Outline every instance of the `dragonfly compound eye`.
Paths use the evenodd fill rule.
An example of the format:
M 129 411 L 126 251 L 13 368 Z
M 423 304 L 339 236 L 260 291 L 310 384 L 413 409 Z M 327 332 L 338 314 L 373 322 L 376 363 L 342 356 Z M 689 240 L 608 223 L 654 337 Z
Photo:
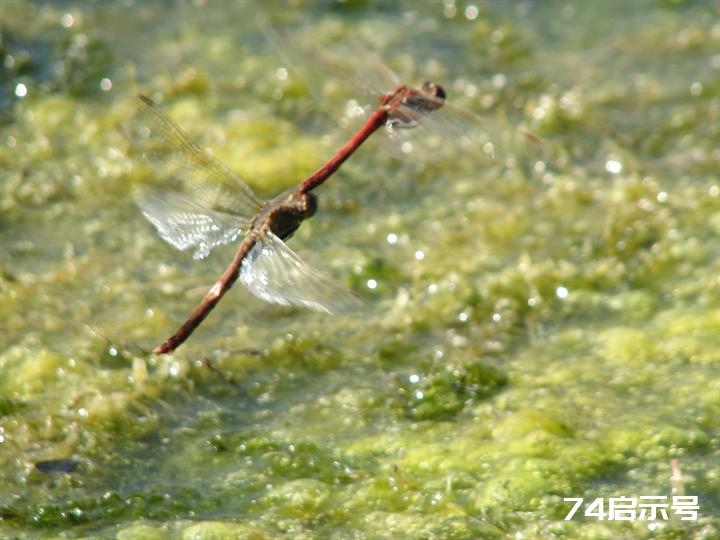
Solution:
M 316 213 L 318 206 L 318 200 L 317 196 L 311 193 L 305 193 L 305 206 L 306 204 L 305 218 L 308 218 L 312 216 Z
M 442 86 L 436 84 L 425 80 L 421 87 L 422 92 L 429 96 L 436 98 L 440 100 L 445 100 L 446 94 Z

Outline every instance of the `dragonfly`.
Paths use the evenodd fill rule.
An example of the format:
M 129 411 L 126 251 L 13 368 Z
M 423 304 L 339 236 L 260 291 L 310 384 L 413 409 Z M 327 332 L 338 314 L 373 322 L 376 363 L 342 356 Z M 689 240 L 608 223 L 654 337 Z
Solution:
M 508 162 L 518 155 L 536 156 L 542 142 L 536 135 L 495 118 L 481 117 L 468 110 L 447 102 L 444 89 L 430 82 L 424 82 L 417 91 L 403 83 L 398 75 L 375 53 L 365 48 L 360 43 L 352 42 L 348 50 L 331 52 L 328 47 L 319 48 L 313 44 L 308 46 L 302 39 L 295 39 L 260 16 L 257 22 L 262 33 L 288 67 L 299 75 L 322 108 L 328 109 L 317 82 L 331 72 L 349 92 L 340 125 L 349 125 L 357 118 L 368 118 L 376 109 L 378 100 L 381 104 L 395 94 L 407 96 L 393 105 L 393 114 L 388 115 L 382 127 L 391 143 L 382 147 L 394 155 L 403 158 L 414 152 L 416 159 L 431 159 L 443 154 L 439 150 L 457 146 L 464 152 L 471 151 L 476 157 Z M 347 58 L 359 57 L 360 61 L 354 63 Z M 332 118 L 338 117 L 333 111 L 327 111 Z M 411 95 L 404 94 L 410 89 Z
M 180 250 L 193 249 L 194 259 L 204 259 L 215 247 L 241 240 L 231 262 L 180 328 L 152 351 L 157 355 L 171 353 L 186 341 L 238 279 L 252 294 L 269 303 L 306 308 L 332 313 L 357 302 L 356 296 L 341 284 L 306 264 L 285 242 L 294 234 L 304 220 L 314 216 L 318 207 L 318 197 L 312 192 L 324 182 L 377 130 L 391 123 L 396 126 L 413 127 L 420 115 L 430 114 L 443 106 L 446 95 L 441 85 L 428 82 L 417 88 L 399 85 L 381 98 L 376 109 L 361 128 L 323 165 L 294 189 L 284 192 L 269 200 L 260 199 L 240 176 L 202 149 L 149 97 L 138 95 L 141 105 L 130 138 L 154 169 L 176 189 L 155 188 L 146 190 L 137 197 L 138 206 L 163 239 Z

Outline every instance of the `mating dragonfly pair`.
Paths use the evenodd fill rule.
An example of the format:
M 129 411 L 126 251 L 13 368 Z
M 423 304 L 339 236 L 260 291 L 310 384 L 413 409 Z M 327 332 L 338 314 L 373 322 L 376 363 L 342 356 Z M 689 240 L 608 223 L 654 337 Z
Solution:
M 153 350 L 156 355 L 172 352 L 185 341 L 238 279 L 253 294 L 267 302 L 333 312 L 356 301 L 354 294 L 336 281 L 304 263 L 285 243 L 305 219 L 311 217 L 317 211 L 317 197 L 311 192 L 330 177 L 373 133 L 383 127 L 394 140 L 402 132 L 427 125 L 429 118 L 440 120 L 447 129 L 445 136 L 449 140 L 467 137 L 466 127 L 470 113 L 454 108 L 443 118 L 446 94 L 441 86 L 426 81 L 418 89 L 397 83 L 393 91 L 378 95 L 378 104 L 365 123 L 331 159 L 297 187 L 268 201 L 261 200 L 240 177 L 201 149 L 150 98 L 139 96 L 143 106 L 133 130 L 132 139 L 154 169 L 172 183 L 183 183 L 188 194 L 161 189 L 150 190 L 138 197 L 139 207 L 164 240 L 181 250 L 194 249 L 194 259 L 204 259 L 214 247 L 242 239 L 233 260 L 183 325 L 169 338 Z M 483 128 L 484 121 L 478 119 L 474 126 L 484 137 L 484 149 L 487 153 L 488 130 Z

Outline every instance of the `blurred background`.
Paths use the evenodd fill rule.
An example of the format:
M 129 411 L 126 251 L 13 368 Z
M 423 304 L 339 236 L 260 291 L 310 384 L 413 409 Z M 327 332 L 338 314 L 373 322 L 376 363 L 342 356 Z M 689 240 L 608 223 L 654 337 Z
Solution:
M 0 538 L 613 538 L 712 538 L 720 535 L 720 31 L 719 3 L 713 1 L 561 2 L 359 1 L 277 2 L 35 2 L 0 0 Z M 378 132 L 318 192 L 321 207 L 288 244 L 304 259 L 355 291 L 363 301 L 355 311 L 333 316 L 267 305 L 236 286 L 184 346 L 171 356 L 153 357 L 149 351 L 176 330 L 232 258 L 235 246 L 218 248 L 202 262 L 163 243 L 132 200 L 137 188 L 162 182 L 127 139 L 143 93 L 153 98 L 191 137 L 241 176 L 264 199 L 294 186 L 325 162 L 361 125 L 357 107 L 374 104 L 368 88 L 388 75 L 378 58 L 409 85 L 431 80 L 443 85 L 462 122 L 448 131 L 417 133 L 400 147 Z M 698 496 L 698 520 L 610 521 L 582 515 L 592 500 L 644 496 Z M 494 159 L 471 141 L 488 134 L 497 144 Z M 585 498 L 586 505 L 569 521 L 567 497 Z M 539 136 L 543 145 L 526 144 L 523 131 Z

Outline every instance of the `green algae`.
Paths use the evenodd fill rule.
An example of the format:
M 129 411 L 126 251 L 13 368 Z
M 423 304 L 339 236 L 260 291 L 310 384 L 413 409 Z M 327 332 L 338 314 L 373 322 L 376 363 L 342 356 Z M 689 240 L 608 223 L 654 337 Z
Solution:
M 323 110 L 343 110 L 342 90 L 330 74 L 316 89 L 277 70 L 283 66 L 248 16 L 216 7 L 29 3 L 8 1 L 0 12 L 2 35 L 0 165 L 0 537 L 231 538 L 711 538 L 720 534 L 720 370 L 720 185 L 718 180 L 720 32 L 714 5 L 702 2 L 645 2 L 616 4 L 479 4 L 475 20 L 469 5 L 363 2 L 306 6 L 270 14 L 330 48 L 349 35 L 375 36 L 374 45 L 405 75 L 440 77 L 456 103 L 527 127 L 544 139 L 541 149 L 522 149 L 515 163 L 490 163 L 471 153 L 437 151 L 431 160 L 414 162 L 381 152 L 384 141 L 371 139 L 320 191 L 320 210 L 290 242 L 301 255 L 356 290 L 365 301 L 355 312 L 329 316 L 267 306 L 234 289 L 185 346 L 172 357 L 153 358 L 148 350 L 173 331 L 233 255 L 230 247 L 197 264 L 160 241 L 131 202 L 134 188 L 157 181 L 124 136 L 136 111 L 136 92 L 161 97 L 170 116 L 267 198 L 298 183 L 348 136 Z M 698 522 L 612 522 L 583 517 L 563 521 L 571 505 L 563 497 L 671 496 L 678 487 L 701 500 Z M 673 479 L 671 460 L 677 460 L 683 479 Z

